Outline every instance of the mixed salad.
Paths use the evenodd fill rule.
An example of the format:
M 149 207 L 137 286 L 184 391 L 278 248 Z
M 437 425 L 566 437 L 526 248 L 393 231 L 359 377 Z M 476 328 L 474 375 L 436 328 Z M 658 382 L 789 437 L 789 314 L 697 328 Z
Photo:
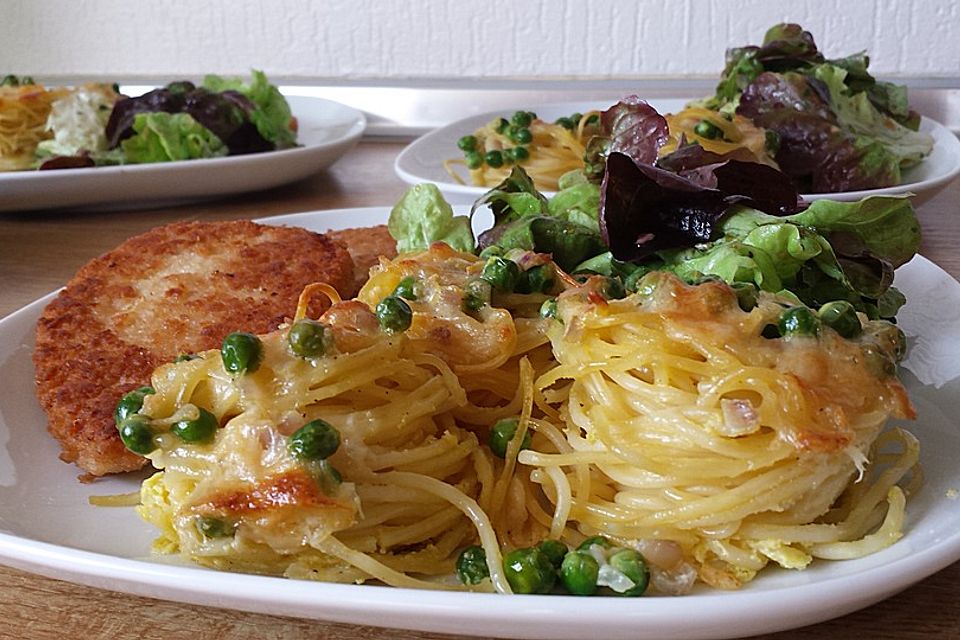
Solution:
M 775 157 L 781 168 L 806 192 L 833 192 L 859 190 L 896 185 L 901 182 L 901 170 L 916 164 L 932 151 L 933 137 L 918 131 L 921 119 L 909 106 L 906 87 L 876 80 L 868 71 L 869 58 L 864 51 L 836 59 L 826 59 L 818 49 L 811 34 L 796 24 L 778 24 L 768 30 L 761 45 L 729 49 L 726 54 L 726 65 L 714 95 L 703 102 L 704 106 L 719 112 L 744 116 L 776 135 L 778 147 Z
M 474 183 L 490 187 L 503 177 L 503 167 L 514 164 L 524 167 L 540 189 L 555 190 L 559 176 L 544 177 L 546 164 L 549 169 L 576 167 L 572 170 L 597 183 L 601 179 L 608 154 L 620 151 L 636 157 L 637 150 L 652 151 L 663 168 L 685 166 L 689 157 L 707 152 L 778 167 L 802 193 L 832 193 L 888 187 L 902 183 L 902 171 L 917 164 L 932 152 L 934 137 L 919 131 L 921 117 L 909 108 L 906 87 L 876 80 L 868 71 L 869 57 L 863 52 L 828 60 L 818 49 L 811 34 L 796 24 L 777 24 L 767 32 L 761 45 L 728 49 L 726 65 L 714 95 L 692 103 L 678 114 L 666 115 L 668 126 L 662 127 L 662 119 L 644 119 L 628 100 L 613 106 L 582 128 L 577 114 L 559 119 L 552 125 L 533 118 L 533 126 L 577 133 L 577 144 L 563 144 L 567 162 L 558 162 L 559 152 L 550 152 L 551 137 L 531 135 L 530 112 L 518 111 L 509 121 L 503 117 L 457 142 Z M 516 120 L 527 113 L 526 122 Z
M 44 169 L 161 162 L 262 152 L 296 146 L 297 123 L 284 97 L 262 71 L 253 71 L 251 81 L 208 74 L 199 86 L 189 81 L 175 82 L 137 97 L 123 97 L 116 85 L 88 84 L 60 92 L 51 103 L 45 127 L 47 137 L 36 145 L 34 166 Z M 22 80 L 8 76 L 5 82 L 23 84 Z
M 666 138 L 666 120 L 643 101 L 631 99 L 602 114 L 611 135 L 591 166 L 600 183 L 581 172 L 565 175 L 560 191 L 549 199 L 539 193 L 522 167 L 514 167 L 508 178 L 477 200 L 469 216 L 456 216 L 433 184 L 413 186 L 392 210 L 388 226 L 401 251 L 421 250 L 434 241 L 443 241 L 460 250 L 479 252 L 481 256 L 502 256 L 519 249 L 552 254 L 554 262 L 570 274 L 600 274 L 609 278 L 610 292 L 631 292 L 649 270 L 667 270 L 691 281 L 704 277 L 718 277 L 750 294 L 758 289 L 785 295 L 815 310 L 831 304 L 876 319 L 893 320 L 905 299 L 892 284 L 894 269 L 913 257 L 920 245 L 920 226 L 908 198 L 875 196 L 856 202 L 815 201 L 809 205 L 801 201 L 790 177 L 773 167 L 707 151 L 690 144 L 658 159 L 657 150 Z M 493 227 L 475 237 L 470 220 L 487 204 L 495 216 Z

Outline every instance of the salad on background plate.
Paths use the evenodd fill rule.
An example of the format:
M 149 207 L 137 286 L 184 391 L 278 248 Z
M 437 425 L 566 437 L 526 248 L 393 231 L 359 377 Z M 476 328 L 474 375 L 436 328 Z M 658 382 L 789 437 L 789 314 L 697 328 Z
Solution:
M 7 121 L 18 125 L 0 131 L 3 142 L 0 146 L 1 167 L 9 170 L 38 168 L 42 170 L 161 162 L 219 157 L 284 149 L 296 146 L 297 122 L 285 98 L 261 71 L 254 71 L 251 81 L 208 75 L 200 86 L 188 81 L 174 82 L 137 97 L 123 96 L 116 85 L 89 83 L 77 87 L 48 89 L 29 78 L 6 77 L 0 87 L 0 111 Z
M 646 143 L 646 136 L 660 136 L 655 143 L 657 162 L 666 167 L 686 162 L 685 158 L 701 152 L 763 164 L 782 170 L 806 199 L 858 200 L 868 195 L 915 194 L 936 190 L 960 172 L 960 144 L 949 130 L 909 109 L 906 86 L 877 80 L 868 72 L 869 58 L 864 52 L 827 60 L 809 33 L 796 24 L 777 24 L 768 31 L 761 45 L 728 49 L 725 67 L 713 96 L 686 104 L 678 100 L 653 103 L 666 116 L 667 130 L 644 130 L 628 115 L 633 96 L 605 109 L 593 104 L 569 105 L 564 113 L 560 105 L 541 107 L 538 114 L 521 108 L 512 114 L 486 114 L 466 119 L 425 136 L 408 147 L 395 163 L 398 176 L 412 184 L 428 180 L 438 183 L 445 193 L 474 199 L 505 179 L 515 165 L 523 168 L 541 193 L 557 192 L 577 174 L 599 183 L 605 156 L 612 151 Z M 460 158 L 451 157 L 456 145 Z

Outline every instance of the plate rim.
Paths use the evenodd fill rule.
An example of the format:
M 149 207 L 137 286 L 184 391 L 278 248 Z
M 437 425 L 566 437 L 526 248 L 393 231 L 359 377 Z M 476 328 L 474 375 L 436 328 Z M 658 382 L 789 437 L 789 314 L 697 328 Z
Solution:
M 960 559 L 960 530 L 934 545 L 876 566 L 822 580 L 751 591 L 724 592 L 713 590 L 679 597 L 663 596 L 626 600 L 611 597 L 589 599 L 591 614 L 586 620 L 575 621 L 577 596 L 525 596 L 507 621 L 500 618 L 505 601 L 499 594 L 438 592 L 370 585 L 354 585 L 305 581 L 218 571 L 197 566 L 158 561 L 154 555 L 147 559 L 116 556 L 43 541 L 0 531 L 0 558 L 4 565 L 85 585 L 186 603 L 279 615 L 434 632 L 522 637 L 576 637 L 601 630 L 605 637 L 685 638 L 689 640 L 774 632 L 830 619 L 873 604 L 923 579 Z M 379 216 L 384 223 L 391 207 L 374 206 L 309 211 L 255 219 L 262 224 L 291 225 L 314 221 L 313 228 L 342 229 L 361 216 Z M 41 297 L 0 319 L 0 337 L 15 322 L 31 325 L 58 290 Z M 927 258 L 916 256 L 922 267 L 948 273 Z M 562 633 L 544 627 L 544 620 L 563 620 Z M 763 605 L 764 616 L 756 616 L 757 607 Z M 661 626 L 669 618 L 674 626 Z

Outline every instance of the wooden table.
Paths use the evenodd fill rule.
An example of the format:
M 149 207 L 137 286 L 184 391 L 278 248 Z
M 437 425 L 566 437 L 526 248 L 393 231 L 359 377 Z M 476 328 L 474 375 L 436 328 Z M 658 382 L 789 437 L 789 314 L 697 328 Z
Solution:
M 390 205 L 404 192 L 404 185 L 394 176 L 392 165 L 401 143 L 365 141 L 353 152 L 330 169 L 298 184 L 260 193 L 176 207 L 132 211 L 0 213 L 0 318 L 65 283 L 82 264 L 134 235 L 158 225 L 174 221 L 249 218 L 329 208 Z M 450 638 L 441 635 L 290 619 L 159 601 L 69 584 L 0 567 L 0 639 L 100 638 L 114 640 L 150 638 L 175 640 L 222 639 L 336 638 L 407 639 Z M 782 640 L 817 638 L 911 639 L 960 638 L 960 562 L 894 597 L 869 608 L 832 621 L 763 638 Z M 922 252 L 953 275 L 960 278 L 960 180 L 918 209 L 925 232 Z

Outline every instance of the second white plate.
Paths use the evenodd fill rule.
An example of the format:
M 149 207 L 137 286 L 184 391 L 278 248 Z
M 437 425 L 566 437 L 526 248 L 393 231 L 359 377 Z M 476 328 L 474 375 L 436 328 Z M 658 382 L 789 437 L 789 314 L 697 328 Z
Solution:
M 321 98 L 290 96 L 288 100 L 293 114 L 298 119 L 298 147 L 278 151 L 196 160 L 61 170 L 6 172 L 0 174 L 0 212 L 6 211 L 111 205 L 143 206 L 266 189 L 302 179 L 331 165 L 358 142 L 367 124 L 364 115 L 351 107 Z
M 490 188 L 458 183 L 445 169 L 443 160 L 460 158 L 463 154 L 456 146 L 457 139 L 483 126 L 496 117 L 509 116 L 510 110 L 505 110 L 471 116 L 435 130 L 415 140 L 402 151 L 395 163 L 395 171 L 400 178 L 410 184 L 434 182 L 452 203 L 471 203 L 487 192 Z M 920 129 L 933 136 L 935 143 L 932 153 L 920 164 L 904 172 L 901 184 L 893 187 L 871 190 L 814 194 L 802 194 L 806 200 L 829 199 L 843 201 L 856 201 L 871 195 L 892 195 L 913 194 L 915 205 L 933 196 L 960 173 L 960 140 L 948 129 L 935 121 L 923 118 Z M 538 117 L 549 122 L 575 112 L 584 113 L 591 110 L 604 109 L 610 106 L 593 102 L 571 102 L 546 105 L 537 108 Z M 683 109 L 688 99 L 662 99 L 649 101 L 660 113 L 675 113 Z M 458 167 L 463 181 L 470 182 L 465 168 Z

